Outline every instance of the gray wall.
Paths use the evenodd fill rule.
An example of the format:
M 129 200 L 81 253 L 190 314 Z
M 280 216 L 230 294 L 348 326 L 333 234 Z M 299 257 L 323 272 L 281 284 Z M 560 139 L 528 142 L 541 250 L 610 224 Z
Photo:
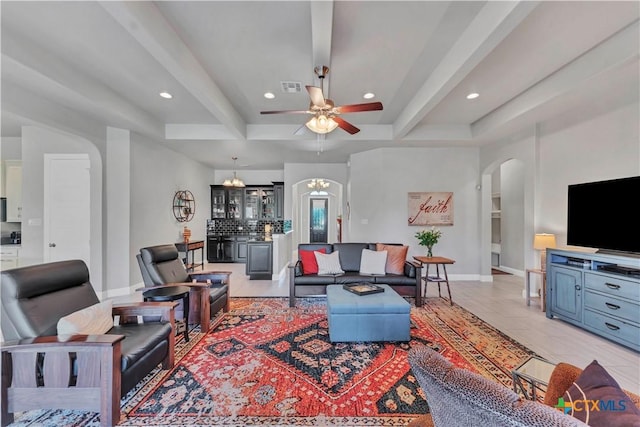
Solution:
M 182 240 L 183 227 L 187 225 L 192 231 L 191 240 L 202 240 L 206 238 L 206 219 L 210 217 L 210 185 L 213 181 L 213 170 L 169 149 L 165 146 L 132 134 L 131 155 L 131 214 L 129 252 L 130 268 L 130 281 L 131 285 L 140 284 L 142 280 L 135 256 L 141 247 L 177 242 Z M 173 196 L 177 190 L 188 190 L 193 193 L 196 203 L 195 215 L 192 221 L 185 223 L 178 222 L 174 217 L 172 209 Z
M 443 235 L 434 250 L 435 255 L 445 256 L 457 262 L 447 270 L 461 278 L 477 278 L 480 264 L 478 256 L 479 227 L 480 223 L 478 218 L 480 194 L 476 187 L 479 182 L 479 150 L 475 148 L 384 148 L 351 155 L 349 190 L 348 198 L 351 206 L 351 217 L 348 221 L 351 241 L 396 242 L 410 246 L 409 257 L 426 254 L 425 249 L 418 244 L 415 234 L 425 226 L 408 226 L 408 192 L 453 192 L 454 226 L 439 226 Z
M 592 181 L 640 174 L 639 109 L 637 102 L 598 116 L 568 123 L 543 123 L 519 135 L 479 148 L 406 148 L 380 149 L 352 155 L 349 164 L 285 164 L 283 175 L 270 171 L 254 175 L 256 180 L 268 176 L 283 176 L 285 183 L 285 218 L 291 218 L 293 202 L 291 198 L 293 186 L 308 178 L 325 177 L 343 185 L 345 189 L 342 210 L 345 216 L 345 241 L 394 241 L 410 245 L 410 256 L 423 253 L 414 236 L 417 227 L 407 226 L 407 193 L 414 191 L 454 191 L 454 226 L 441 228 L 444 234 L 435 252 L 454 259 L 457 263 L 450 269 L 454 279 L 490 278 L 490 205 L 492 172 L 508 159 L 518 159 L 522 165 L 522 186 L 521 243 L 514 243 L 523 253 L 524 266 L 512 265 L 515 271 L 536 266 L 539 255 L 530 244 L 536 231 L 557 233 L 560 247 L 566 242 L 566 186 L 571 183 Z M 215 179 L 213 170 L 172 151 L 164 145 L 132 134 L 130 142 L 130 207 L 128 239 L 120 237 L 108 246 L 128 251 L 127 264 L 123 259 L 112 265 L 101 260 L 106 241 L 102 218 L 110 215 L 108 195 L 103 199 L 103 180 L 104 161 L 99 147 L 105 143 L 33 126 L 23 128 L 22 144 L 24 207 L 23 250 L 30 263 L 41 262 L 43 253 L 42 226 L 28 225 L 28 220 L 42 218 L 42 166 L 44 153 L 89 153 L 92 167 L 92 237 L 92 280 L 97 289 L 109 292 L 128 292 L 128 287 L 141 282 L 135 256 L 141 246 L 180 241 L 182 225 L 173 218 L 171 204 L 174 192 L 180 189 L 190 189 L 196 197 L 196 216 L 189 224 L 193 239 L 204 239 L 210 201 L 209 186 Z M 120 268 L 129 270 L 129 283 L 102 283 L 102 270 Z M 349 201 L 352 217 L 347 220 L 345 206 Z M 111 228 L 118 226 L 118 221 L 112 221 Z M 115 179 L 117 185 L 127 185 Z
M 91 169 L 90 173 L 91 185 L 91 199 L 90 204 L 91 216 L 90 273 L 93 286 L 99 293 L 103 288 L 103 267 L 102 194 L 103 190 L 102 185 L 103 160 L 98 150 L 94 144 L 86 139 L 65 133 L 34 126 L 23 126 L 22 131 L 23 203 L 22 242 L 20 254 L 20 261 L 22 265 L 42 263 L 44 255 L 43 217 L 44 211 L 44 153 L 85 153 L 89 155 Z
M 639 122 L 640 112 L 639 104 L 636 103 L 568 127 L 550 131 L 540 137 L 540 156 L 539 179 L 540 195 L 538 228 L 535 232 L 547 232 L 557 234 L 557 245 L 566 245 L 567 187 L 571 184 L 640 175 L 640 126 Z M 602 223 L 593 226 L 606 226 L 606 221 Z
M 524 271 L 524 252 L 525 248 L 524 235 L 524 166 L 520 160 L 511 159 L 505 162 L 500 166 L 501 224 L 501 254 L 500 265 L 510 270 L 520 271 Z

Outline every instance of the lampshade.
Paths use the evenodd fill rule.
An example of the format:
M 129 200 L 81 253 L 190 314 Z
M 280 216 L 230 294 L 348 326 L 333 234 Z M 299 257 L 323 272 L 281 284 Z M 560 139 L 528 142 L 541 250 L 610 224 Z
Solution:
M 535 250 L 545 250 L 548 248 L 556 248 L 556 239 L 554 234 L 541 233 L 539 234 L 535 234 L 533 245 Z
M 323 113 L 310 119 L 306 124 L 307 128 L 316 133 L 321 134 L 325 134 L 330 132 L 334 130 L 338 127 L 338 123 L 331 118 L 326 117 Z

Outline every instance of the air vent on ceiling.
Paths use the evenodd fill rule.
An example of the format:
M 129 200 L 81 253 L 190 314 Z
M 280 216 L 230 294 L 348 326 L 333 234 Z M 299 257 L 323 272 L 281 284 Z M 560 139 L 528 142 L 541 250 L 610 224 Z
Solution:
M 297 93 L 301 92 L 301 88 L 302 86 L 301 82 L 285 81 L 281 81 L 282 91 L 285 93 Z

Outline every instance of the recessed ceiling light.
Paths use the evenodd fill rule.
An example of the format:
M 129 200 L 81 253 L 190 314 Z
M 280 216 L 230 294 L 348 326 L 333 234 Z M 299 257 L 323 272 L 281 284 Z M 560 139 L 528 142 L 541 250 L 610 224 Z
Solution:
M 160 96 L 166 99 L 171 99 L 172 97 L 173 96 L 169 93 L 165 91 L 159 93 Z
M 479 96 L 479 94 L 474 92 L 472 93 L 470 93 L 465 97 L 470 100 L 473 99 L 478 98 Z
M 375 97 L 375 94 L 370 92 L 366 93 L 363 96 L 364 99 L 371 99 Z
M 275 97 L 275 95 L 274 94 L 270 92 L 266 92 L 264 95 L 265 98 L 268 99 L 274 99 Z

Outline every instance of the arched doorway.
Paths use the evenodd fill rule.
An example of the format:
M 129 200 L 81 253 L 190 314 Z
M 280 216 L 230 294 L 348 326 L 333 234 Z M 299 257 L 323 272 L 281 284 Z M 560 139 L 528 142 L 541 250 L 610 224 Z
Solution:
M 332 243 L 337 241 L 339 231 L 338 218 L 342 216 L 343 184 L 328 178 L 312 177 L 302 180 L 293 185 L 292 192 L 292 211 L 293 247 L 297 247 L 298 243 L 310 243 L 312 240 L 313 223 L 312 216 L 312 206 L 316 205 L 321 213 L 326 216 L 322 229 L 326 228 L 326 242 Z M 320 180 L 329 184 L 327 187 L 320 189 L 310 187 L 309 185 L 313 179 Z
M 482 235 L 482 276 L 490 278 L 492 268 L 513 274 L 522 275 L 525 269 L 525 193 L 524 188 L 525 172 L 524 163 L 517 159 L 507 159 L 493 163 L 484 171 L 482 191 L 483 202 Z

